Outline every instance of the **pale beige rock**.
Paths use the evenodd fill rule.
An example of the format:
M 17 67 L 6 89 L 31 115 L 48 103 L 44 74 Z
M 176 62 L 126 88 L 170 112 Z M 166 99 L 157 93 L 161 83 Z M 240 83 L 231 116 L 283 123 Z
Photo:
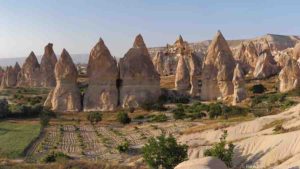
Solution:
M 121 84 L 120 91 L 120 103 L 122 107 L 136 107 L 146 103 L 152 102 L 156 102 L 160 94 L 160 79 L 159 75 L 155 69 L 148 53 L 145 49 L 143 40 L 139 34 L 135 40 L 133 48 L 132 48 L 126 53 L 124 57 L 120 59 L 119 65 L 120 73 Z
M 8 66 L 6 69 L 5 73 L 4 71 L 4 76 L 2 77 L 1 86 L 2 89 L 7 88 L 14 87 L 16 85 L 17 81 L 17 73 L 13 67 L 12 66 Z
M 161 75 L 165 74 L 164 73 L 164 64 L 163 53 L 161 52 L 157 52 L 153 59 L 152 60 L 154 66 L 157 72 Z
M 300 86 L 300 69 L 298 64 L 296 60 L 292 59 L 289 59 L 286 63 L 285 67 L 283 68 L 279 74 L 279 78 L 280 84 L 279 88 L 280 92 L 286 92 L 294 89 Z
M 247 95 L 247 93 L 245 89 L 244 73 L 240 65 L 238 64 L 237 64 L 234 71 L 233 80 L 234 89 L 233 100 L 232 104 L 235 105 L 245 99 L 246 99 Z
M 175 80 L 175 86 L 176 90 L 181 91 L 185 91 L 189 89 L 190 87 L 190 78 L 189 71 L 187 67 L 186 63 L 183 56 L 180 56 L 179 59 L 177 66 Z
M 79 89 L 77 85 L 77 78 L 78 74 L 75 66 L 71 57 L 68 52 L 67 52 L 64 48 L 60 58 L 57 63 L 55 67 L 56 87 L 55 87 L 52 95 L 51 102 L 51 108 L 53 111 L 60 112 L 77 112 L 81 110 L 81 94 Z
M 252 71 L 253 72 L 255 68 L 258 56 L 257 53 L 255 46 L 251 40 L 250 42 L 246 43 L 241 43 L 241 44 L 238 50 L 234 56 L 234 57 L 238 64 L 239 63 L 243 70 L 248 73 L 248 72 Z
M 18 83 L 17 85 L 21 87 L 40 87 L 41 85 L 41 79 L 40 66 L 36 57 L 34 53 L 32 51 L 29 56 L 26 58 L 25 62 L 22 67 L 20 72 L 18 75 Z
M 89 85 L 84 96 L 84 111 L 111 111 L 116 109 L 118 101 L 118 91 L 116 82 L 118 78 L 118 72 L 117 63 L 115 59 L 111 55 L 108 49 L 105 45 L 103 40 L 101 38 L 98 43 L 93 48 L 90 53 L 87 71 L 88 71 L 89 81 Z
M 40 66 L 41 72 L 41 85 L 44 87 L 55 87 L 56 83 L 54 72 L 55 65 L 57 61 L 57 58 L 53 50 L 53 45 L 52 43 L 48 43 L 45 47 L 44 51 L 44 55 L 42 57 Z
M 49 93 L 43 105 L 44 105 L 44 107 L 51 109 L 52 107 L 52 101 L 54 89 L 52 89 Z
M 262 51 L 259 56 L 257 61 L 255 69 L 253 73 L 253 76 L 258 79 L 262 79 L 267 78 L 278 73 L 279 72 L 279 68 L 271 53 L 271 51 L 268 45 L 268 43 L 266 40 L 262 48 Z
M 294 48 L 293 51 L 293 57 L 296 61 L 297 60 L 300 58 L 300 43 L 297 43 Z
M 190 95 L 193 97 L 200 96 L 201 91 L 200 88 L 199 83 L 201 76 L 201 62 L 194 53 L 192 53 L 189 58 L 190 76 L 190 87 L 191 85 L 190 91 Z
M 211 100 L 216 99 L 220 97 L 225 97 L 233 94 L 233 83 L 232 85 L 233 71 L 235 66 L 235 62 L 233 58 L 232 53 L 225 39 L 219 30 L 216 36 L 215 36 L 208 49 L 207 55 L 204 61 L 201 80 L 202 80 L 201 95 L 201 100 Z
M 185 161 L 177 165 L 174 169 L 227 169 L 227 167 L 224 162 L 214 157 L 206 157 L 202 158 L 196 159 Z

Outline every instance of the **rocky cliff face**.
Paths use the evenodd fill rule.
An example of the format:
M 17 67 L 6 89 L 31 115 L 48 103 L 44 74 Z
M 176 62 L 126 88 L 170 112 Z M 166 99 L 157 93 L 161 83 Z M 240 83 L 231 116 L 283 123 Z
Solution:
M 44 54 L 42 57 L 40 66 L 41 76 L 41 86 L 46 87 L 53 87 L 57 84 L 56 83 L 54 72 L 55 65 L 57 61 L 57 58 L 53 50 L 53 44 L 50 43 L 46 45 L 44 50 Z
M 133 47 L 126 53 L 124 57 L 120 59 L 119 63 L 120 77 L 121 81 L 120 88 L 120 103 L 123 108 L 129 107 L 137 107 L 144 103 L 151 102 L 155 102 L 158 98 L 160 94 L 160 78 L 152 63 L 151 59 L 148 53 L 147 49 L 143 40 L 139 34 L 135 40 Z
M 16 85 L 23 87 L 40 87 L 41 85 L 41 79 L 40 66 L 36 57 L 34 53 L 32 51 L 30 54 L 25 61 L 25 62 L 22 67 L 20 72 L 18 75 L 18 84 Z
M 249 42 L 245 43 L 247 42 L 242 43 L 237 51 L 234 56 L 234 59 L 239 63 L 242 68 L 246 73 L 251 72 L 253 72 L 255 68 L 258 56 L 255 46 L 252 41 Z
M 190 94 L 192 97 L 196 97 L 200 96 L 201 92 L 200 89 L 199 82 L 201 78 L 202 65 L 200 59 L 193 53 L 192 53 L 189 58 L 189 66 L 190 70 L 189 71 L 190 78 L 190 83 L 191 87 L 190 90 Z
M 245 99 L 246 99 L 247 95 L 247 93 L 245 89 L 244 73 L 240 65 L 238 63 L 235 68 L 234 73 L 233 80 L 232 80 L 234 87 L 233 101 L 232 104 L 235 105 Z
M 58 112 L 77 112 L 81 110 L 81 94 L 79 89 L 77 85 L 77 71 L 71 57 L 68 52 L 64 49 L 59 60 L 58 61 L 55 67 L 56 86 L 53 91 L 50 92 L 47 99 L 45 103 L 45 106 L 51 107 L 52 110 Z M 49 103 L 50 101 L 51 99 L 51 103 Z
M 103 40 L 101 39 L 94 47 L 91 51 L 89 58 L 88 69 L 89 85 L 84 96 L 84 111 L 108 111 L 115 110 L 117 106 L 118 100 L 118 91 L 116 81 L 117 83 L 118 75 L 117 61 L 111 55 L 108 49 L 105 45 Z M 137 45 L 139 44 L 134 44 Z
M 259 56 L 257 61 L 255 69 L 253 73 L 253 76 L 258 79 L 262 79 L 267 78 L 278 73 L 280 71 L 274 58 L 271 53 L 271 51 L 269 45 L 267 41 L 264 41 L 264 43 L 262 46 L 262 51 Z
M 9 66 L 4 73 L 3 78 L 2 76 L 1 84 L 0 88 L 4 89 L 5 88 L 15 87 L 17 83 L 17 78 L 19 71 L 20 71 L 17 63 L 16 63 L 15 67 Z
M 201 94 L 201 99 L 206 100 L 211 100 L 216 99 L 220 97 L 225 97 L 229 95 L 233 94 L 233 83 L 232 85 L 233 71 L 235 66 L 235 62 L 232 55 L 231 51 L 225 39 L 220 31 L 219 31 L 210 45 L 208 51 L 208 53 L 204 60 L 201 81 L 202 79 Z
M 289 59 L 286 63 L 286 64 L 279 74 L 279 78 L 280 84 L 279 88 L 280 92 L 286 92 L 294 89 L 300 86 L 300 69 L 298 64 L 296 60 L 292 59 Z
M 189 89 L 190 87 L 190 80 L 189 71 L 187 67 L 186 63 L 183 56 L 180 56 L 179 59 L 177 66 L 175 80 L 175 88 L 179 91 L 185 91 Z

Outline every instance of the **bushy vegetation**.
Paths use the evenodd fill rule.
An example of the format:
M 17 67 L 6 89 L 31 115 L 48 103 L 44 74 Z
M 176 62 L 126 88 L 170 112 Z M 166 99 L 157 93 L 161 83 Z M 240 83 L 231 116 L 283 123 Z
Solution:
M 208 149 L 204 152 L 204 156 L 211 156 L 216 157 L 223 161 L 228 167 L 232 167 L 232 160 L 235 146 L 231 143 L 228 144 L 226 140 L 226 139 L 228 135 L 227 131 L 225 130 L 223 134 L 220 139 L 220 142 L 213 145 L 212 148 Z
M 90 121 L 91 124 L 96 124 L 100 121 L 102 120 L 102 114 L 99 112 L 89 112 L 87 115 L 87 120 Z
M 259 94 L 263 93 L 268 89 L 264 88 L 266 87 L 261 84 L 256 84 L 258 85 L 253 85 L 250 89 L 251 92 L 255 94 Z
M 64 162 L 69 159 L 71 158 L 65 154 L 61 152 L 56 152 L 52 151 L 43 158 L 42 159 L 41 161 L 45 163 L 60 162 Z
M 187 145 L 182 145 L 178 144 L 176 140 L 173 136 L 167 137 L 164 135 L 162 135 L 155 138 L 150 138 L 147 143 L 142 149 L 143 155 L 144 160 L 150 168 L 154 168 L 157 169 L 161 167 L 167 169 L 172 169 L 178 164 L 187 159 Z
M 2 99 L 1 101 L 0 99 L 0 118 L 4 118 L 8 116 L 10 113 L 8 102 L 6 99 Z
M 40 116 L 40 121 L 41 127 L 46 127 L 49 123 L 50 119 L 56 117 L 56 114 L 52 111 L 48 109 L 45 109 L 45 108 L 41 111 Z
M 151 122 L 164 122 L 168 120 L 168 117 L 164 114 L 160 114 L 156 115 L 151 115 L 147 117 L 151 119 L 148 120 Z
M 129 143 L 130 142 L 126 141 L 117 146 L 117 150 L 121 153 L 127 152 L 129 149 Z
M 120 123 L 124 124 L 127 124 L 131 122 L 131 119 L 126 112 L 122 111 L 120 113 L 119 111 L 117 115 L 117 119 Z

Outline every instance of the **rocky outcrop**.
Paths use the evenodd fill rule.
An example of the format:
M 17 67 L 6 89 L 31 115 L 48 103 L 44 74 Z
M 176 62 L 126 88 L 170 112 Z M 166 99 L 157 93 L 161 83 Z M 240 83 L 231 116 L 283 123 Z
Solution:
M 258 56 L 256 50 L 255 46 L 251 40 L 250 42 L 246 43 L 242 43 L 239 48 L 235 55 L 234 54 L 234 59 L 239 63 L 243 70 L 248 73 L 249 72 L 253 72 L 255 68 Z
M 18 74 L 21 70 L 21 68 L 18 62 L 16 62 L 14 66 L 14 71 L 16 72 L 17 76 Z
M 90 53 L 87 71 L 88 71 L 89 85 L 84 96 L 84 111 L 110 111 L 114 110 L 117 106 L 118 100 L 118 91 L 116 83 L 118 78 L 118 74 L 117 61 L 111 55 L 108 49 L 105 45 L 103 40 L 101 39 L 93 48 Z
M 29 56 L 26 58 L 25 62 L 22 67 L 20 72 L 18 75 L 18 83 L 17 85 L 21 87 L 40 87 L 41 85 L 41 81 L 40 66 L 36 57 L 34 53 L 32 51 Z
M 120 102 L 121 106 L 125 108 L 130 107 L 137 107 L 145 103 L 156 102 L 160 94 L 160 79 L 159 75 L 155 69 L 151 60 L 144 42 L 142 38 L 139 34 L 135 40 L 133 47 L 126 53 L 124 57 L 120 59 L 119 63 L 120 77 L 121 81 L 120 82 Z
M 77 112 L 81 110 L 81 94 L 79 89 L 77 85 L 77 78 L 78 74 L 75 66 L 71 57 L 68 52 L 67 52 L 64 48 L 60 58 L 57 63 L 55 67 L 56 86 L 54 89 L 52 93 L 51 91 L 45 103 L 46 106 L 51 107 L 52 110 L 58 112 Z M 50 105 L 49 100 L 51 100 L 51 104 Z
M 180 56 L 179 59 L 177 66 L 175 80 L 175 86 L 176 90 L 181 91 L 185 91 L 189 89 L 190 87 L 190 78 L 189 71 L 186 64 L 183 56 Z
M 292 59 L 289 59 L 286 63 L 285 67 L 283 68 L 279 74 L 279 78 L 280 84 L 279 88 L 280 92 L 286 92 L 294 89 L 298 87 L 300 87 L 300 69 L 298 64 L 296 60 Z
M 300 43 L 298 43 L 294 46 L 293 53 L 293 59 L 298 60 L 300 57 Z
M 193 53 L 192 53 L 189 58 L 189 62 L 190 72 L 189 71 L 190 79 L 190 87 L 191 85 L 190 91 L 190 95 L 193 97 L 200 96 L 201 91 L 200 90 L 199 82 L 201 78 L 201 62 L 197 56 Z
M 152 58 L 153 64 L 157 72 L 161 75 L 165 74 L 164 73 L 164 65 L 163 52 L 157 52 L 153 59 Z
M 42 57 L 40 66 L 41 76 L 41 86 L 46 87 L 54 87 L 56 84 L 54 72 L 55 65 L 57 61 L 57 58 L 53 50 L 53 44 L 50 43 L 46 45 L 44 50 L 44 54 Z
M 233 80 L 234 89 L 233 100 L 232 104 L 235 105 L 245 99 L 246 99 L 247 95 L 247 93 L 245 89 L 244 73 L 240 65 L 238 64 L 237 64 L 234 71 Z
M 270 48 L 267 41 L 265 41 L 265 42 L 262 46 L 262 51 L 259 56 L 257 61 L 255 69 L 253 73 L 253 76 L 258 79 L 262 79 L 267 78 L 278 73 L 279 72 L 279 68 L 272 55 L 271 52 Z
M 235 66 L 235 62 L 233 58 L 232 53 L 225 39 L 219 30 L 216 36 L 215 36 L 208 49 L 208 52 L 203 64 L 203 68 L 201 80 L 202 80 L 201 93 L 201 100 L 211 100 L 216 99 L 220 97 L 225 97 L 233 94 L 233 83 L 232 85 L 233 71 Z
M 227 169 L 227 167 L 224 162 L 218 159 L 219 158 L 211 157 L 204 157 L 202 158 L 196 159 L 185 161 L 177 165 L 174 169 Z
M 18 74 L 17 73 L 19 72 L 15 71 L 15 70 L 12 66 L 8 66 L 2 78 L 1 85 L 1 87 L 2 89 L 7 88 L 14 87 L 17 83 L 17 76 Z

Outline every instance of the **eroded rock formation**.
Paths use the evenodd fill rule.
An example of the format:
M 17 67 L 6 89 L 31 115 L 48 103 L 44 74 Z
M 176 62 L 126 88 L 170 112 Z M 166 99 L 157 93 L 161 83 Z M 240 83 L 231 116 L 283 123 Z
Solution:
M 181 91 L 185 91 L 189 89 L 190 87 L 190 78 L 189 71 L 187 67 L 186 63 L 183 56 L 180 56 L 178 62 L 176 71 L 175 82 L 175 86 L 176 90 Z
M 235 66 L 235 62 L 233 58 L 232 53 L 225 39 L 219 30 L 216 36 L 215 36 L 208 49 L 207 55 L 204 60 L 203 69 L 201 80 L 202 80 L 201 95 L 201 100 L 211 100 L 216 99 L 220 97 L 225 97 L 233 94 L 233 83 L 232 85 L 233 71 Z
M 285 67 L 280 71 L 279 76 L 280 85 L 279 88 L 280 92 L 286 92 L 294 89 L 300 86 L 300 69 L 298 64 L 296 60 L 292 59 L 289 59 L 286 63 Z
M 157 101 L 157 100 L 160 95 L 160 79 L 159 75 L 155 69 L 148 52 L 142 37 L 141 35 L 138 35 L 135 40 L 133 47 L 126 53 L 124 57 L 120 59 L 119 66 L 121 83 L 120 92 L 120 102 L 121 106 L 125 108 L 130 107 L 137 107 L 145 103 L 153 102 Z
M 9 65 L 4 73 L 3 78 L 2 76 L 1 86 L 2 90 L 4 88 L 8 88 L 16 86 L 17 82 L 18 69 L 13 68 L 15 67 L 10 66 Z
M 190 91 L 190 95 L 193 97 L 200 96 L 201 91 L 200 90 L 199 82 L 201 78 L 201 62 L 197 56 L 193 53 L 192 53 L 189 58 L 189 62 L 190 72 L 189 71 L 190 79 L 190 87 L 191 85 Z
M 165 68 L 164 63 L 163 52 L 157 52 L 153 59 L 152 58 L 153 64 L 157 72 L 161 75 L 165 74 L 164 73 L 164 66 Z
M 255 46 L 251 40 L 250 42 L 246 43 L 241 43 L 241 44 L 238 50 L 234 56 L 234 57 L 238 64 L 239 63 L 243 70 L 248 73 L 249 72 L 253 72 L 255 68 L 258 56 L 256 50 Z
M 235 105 L 245 99 L 246 99 L 247 95 L 247 93 L 245 89 L 244 73 L 240 65 L 241 64 L 237 64 L 234 71 L 233 80 L 234 89 L 233 100 L 232 104 Z
M 29 56 L 26 58 L 25 62 L 22 67 L 20 72 L 18 75 L 18 84 L 16 85 L 23 87 L 40 87 L 41 85 L 41 79 L 40 66 L 36 57 L 34 53 L 32 51 Z
M 118 99 L 118 91 L 116 83 L 118 78 L 118 74 L 117 61 L 111 55 L 108 49 L 105 45 L 103 40 L 101 39 L 94 47 L 91 51 L 89 58 L 88 66 L 87 70 L 89 79 L 89 85 L 84 96 L 84 111 L 109 111 L 113 110 L 117 107 Z
M 298 43 L 294 46 L 293 53 L 293 59 L 298 60 L 300 57 L 300 42 Z
M 77 112 L 81 110 L 81 94 L 79 89 L 77 85 L 77 78 L 78 74 L 75 66 L 71 57 L 68 52 L 64 49 L 61 55 L 61 56 L 56 65 L 55 68 L 56 86 L 53 91 L 50 92 L 48 97 L 45 103 L 45 106 L 50 107 L 53 111 L 60 112 Z M 50 101 L 51 99 L 51 104 L 49 103 Z
M 57 58 L 53 50 L 53 44 L 50 43 L 46 45 L 44 50 L 44 54 L 42 57 L 40 66 L 41 76 L 41 86 L 46 87 L 54 87 L 56 83 L 55 78 L 54 71 L 55 65 L 57 61 Z
M 267 41 L 265 39 L 265 43 L 262 46 L 262 51 L 259 56 L 257 61 L 255 69 L 253 73 L 253 76 L 258 79 L 262 79 L 267 78 L 278 73 L 279 72 L 279 68 L 271 53 L 271 51 Z

